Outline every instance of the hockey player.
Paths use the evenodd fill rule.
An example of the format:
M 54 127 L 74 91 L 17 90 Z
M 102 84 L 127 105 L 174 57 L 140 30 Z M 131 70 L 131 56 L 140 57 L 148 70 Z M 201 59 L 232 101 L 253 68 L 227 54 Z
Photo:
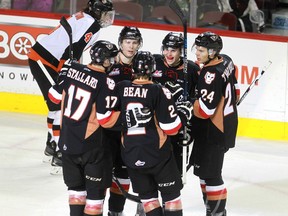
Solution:
M 28 60 L 31 71 L 38 84 L 46 102 L 49 110 L 47 119 L 48 131 L 46 146 L 44 153 L 48 156 L 54 156 L 51 163 L 54 166 L 61 166 L 61 154 L 58 150 L 56 153 L 56 147 L 59 139 L 60 119 L 60 105 L 53 104 L 48 98 L 48 90 L 52 85 L 42 69 L 44 68 L 48 72 L 52 79 L 56 82 L 60 70 L 64 62 L 68 59 L 70 55 L 68 47 L 69 47 L 69 40 L 67 34 L 62 26 L 58 26 L 48 35 L 38 40 L 33 46 L 28 54 L 29 60 Z M 68 20 L 68 22 L 72 29 L 73 47 L 74 59 L 79 60 L 83 51 L 92 45 L 96 40 L 99 32 L 101 28 L 111 25 L 114 19 L 114 12 L 111 0 L 89 0 L 87 6 L 84 10 L 72 15 Z
M 155 115 L 145 127 L 135 127 L 123 132 L 121 151 L 123 160 L 126 165 L 132 183 L 133 191 L 139 195 L 144 206 L 146 216 L 162 216 L 164 211 L 165 216 L 182 216 L 182 207 L 180 193 L 183 186 L 180 173 L 172 152 L 170 138 L 166 135 L 173 135 L 177 134 L 182 125 L 179 117 L 177 113 L 177 108 L 175 104 L 170 91 L 164 87 L 158 84 L 153 84 L 151 77 L 155 70 L 155 61 L 153 55 L 149 52 L 143 51 L 139 51 L 134 60 L 133 67 L 133 81 L 125 80 L 116 84 L 115 93 L 117 100 L 115 109 L 123 111 L 137 107 L 148 107 Z M 161 195 L 162 200 L 165 204 L 165 209 L 162 209 L 161 205 L 158 199 L 158 194 L 159 190 Z M 122 118 L 126 118 L 124 112 L 122 112 Z
M 182 33 L 170 32 L 164 38 L 162 42 L 162 48 L 161 46 L 162 55 L 154 54 L 156 62 L 156 71 L 152 75 L 153 81 L 161 84 L 167 87 L 172 93 L 176 103 L 181 103 L 183 100 L 185 77 L 184 79 L 183 64 L 183 58 L 184 41 Z M 195 98 L 195 89 L 196 87 L 198 74 L 196 73 L 200 70 L 199 66 L 192 61 L 188 60 L 187 71 L 187 84 L 188 98 Z M 171 141 L 173 145 L 173 149 L 177 164 L 182 174 L 182 150 L 183 134 L 183 130 L 177 135 L 171 137 Z M 187 137 L 189 138 L 188 143 L 191 143 L 193 140 L 191 132 L 190 127 L 187 127 L 190 133 Z
M 121 31 L 119 35 L 118 40 L 119 52 L 116 58 L 116 62 L 107 73 L 109 77 L 113 79 L 117 83 L 124 80 L 132 80 L 132 62 L 134 57 L 142 46 L 143 41 L 141 33 L 137 27 L 129 26 L 124 26 Z M 109 138 L 108 141 L 112 146 L 114 162 L 114 174 L 118 179 L 124 189 L 128 191 L 130 186 L 130 179 L 129 179 L 126 167 L 123 163 L 121 156 L 120 150 L 121 142 L 121 132 L 118 131 L 106 130 Z M 122 213 L 126 199 L 123 195 L 114 181 L 113 180 L 112 186 L 110 189 L 110 193 L 108 209 L 109 209 L 108 216 L 119 216 L 123 215 Z M 136 216 L 145 216 L 143 209 L 141 204 L 138 204 Z
M 222 216 L 226 215 L 225 205 L 226 206 L 227 191 L 222 178 L 222 168 L 225 153 L 231 148 L 235 147 L 235 141 L 238 123 L 237 108 L 236 106 L 237 96 L 240 92 L 235 87 L 237 83 L 235 75 L 235 67 L 233 62 L 229 56 L 220 53 L 223 46 L 222 40 L 220 36 L 211 32 L 206 32 L 199 34 L 196 38 L 192 49 L 195 49 L 197 61 L 204 65 L 201 69 L 198 79 L 197 88 L 199 94 L 197 99 L 194 104 L 192 123 L 192 129 L 194 132 L 194 142 L 192 156 L 189 163 L 194 166 L 194 174 L 199 177 L 204 201 L 206 208 L 207 216 Z
M 111 122 L 116 123 L 111 118 L 112 114 L 111 110 L 107 109 L 106 100 L 115 86 L 115 82 L 106 76 L 106 70 L 113 64 L 118 51 L 116 45 L 109 42 L 100 40 L 96 42 L 91 48 L 90 52 L 91 58 L 91 63 L 87 65 L 80 64 L 73 61 L 64 65 L 59 76 L 58 85 L 55 86 L 55 91 L 51 91 L 50 97 L 53 102 L 61 102 L 62 112 L 61 121 L 61 130 L 59 142 L 59 147 L 62 154 L 64 181 L 68 188 L 69 197 L 70 215 L 73 216 L 93 215 L 98 216 L 103 214 L 103 205 L 106 189 L 110 187 L 112 179 L 112 157 L 110 151 L 110 146 L 106 145 L 105 138 L 102 127 L 112 127 Z

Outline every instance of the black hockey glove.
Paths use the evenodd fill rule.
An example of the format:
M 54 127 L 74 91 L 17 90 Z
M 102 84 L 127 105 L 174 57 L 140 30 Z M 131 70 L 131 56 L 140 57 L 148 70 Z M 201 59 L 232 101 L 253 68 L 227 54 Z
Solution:
M 193 106 L 192 102 L 188 101 L 183 101 L 179 103 L 178 103 L 176 107 L 177 107 L 178 114 L 181 120 L 182 124 L 187 125 L 188 123 L 191 119 L 193 114 L 192 115 L 193 110 Z
M 131 128 L 144 127 L 148 125 L 152 117 L 152 113 L 150 109 L 146 107 L 142 108 L 136 107 L 136 108 L 128 110 L 126 110 L 125 117 L 124 127 L 128 128 L 127 129 Z
M 182 85 L 169 81 L 167 81 L 164 85 L 172 94 L 174 100 L 176 105 L 182 101 L 183 101 L 184 97 L 183 94 L 184 96 L 184 89 L 180 86 Z

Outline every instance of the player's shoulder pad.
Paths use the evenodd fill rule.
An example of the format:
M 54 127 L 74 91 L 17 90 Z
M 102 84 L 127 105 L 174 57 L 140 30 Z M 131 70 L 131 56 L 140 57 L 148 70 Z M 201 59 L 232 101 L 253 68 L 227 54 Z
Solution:
M 220 54 L 220 55 L 223 59 L 224 60 L 232 61 L 231 57 L 227 56 L 229 55 L 224 54 Z

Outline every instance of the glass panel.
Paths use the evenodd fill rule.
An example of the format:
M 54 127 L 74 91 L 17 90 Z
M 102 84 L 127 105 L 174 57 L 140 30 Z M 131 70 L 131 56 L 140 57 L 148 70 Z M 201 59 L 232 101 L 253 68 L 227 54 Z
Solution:
M 237 0 L 176 0 L 179 5 L 188 15 L 188 27 L 203 27 L 215 29 L 220 29 L 237 31 L 269 34 L 276 35 L 288 35 L 288 0 L 247 0 L 243 1 Z M 169 7 L 166 0 L 113 0 L 114 6 L 116 12 L 115 16 L 115 20 L 125 20 L 155 23 L 173 25 L 182 25 L 180 19 Z M 4 0 L 0 0 L 0 8 L 10 9 L 35 11 L 49 13 L 72 14 L 86 7 L 88 0 Z

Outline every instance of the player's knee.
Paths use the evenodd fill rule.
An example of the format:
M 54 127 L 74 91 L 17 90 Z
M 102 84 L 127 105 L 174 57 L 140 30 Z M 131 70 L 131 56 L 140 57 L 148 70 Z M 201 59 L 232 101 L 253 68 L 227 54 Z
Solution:
M 69 198 L 69 205 L 85 205 L 86 201 L 86 195 L 87 195 L 86 191 L 82 191 L 68 190 Z
M 169 202 L 169 201 L 177 199 L 179 196 L 180 198 L 180 191 L 173 193 L 161 193 L 161 196 L 164 203 Z
M 149 199 L 141 199 L 142 204 L 143 202 L 144 211 L 147 213 L 153 211 L 154 209 L 161 208 L 160 202 L 159 202 L 158 198 L 153 198 Z
M 89 189 L 87 191 L 87 201 L 88 199 L 93 200 L 104 200 L 106 192 L 106 189 L 102 189 L 93 188 Z
M 114 175 L 119 179 L 129 180 L 130 182 L 129 177 L 129 176 L 126 166 L 125 166 L 122 164 L 118 164 L 117 166 L 116 164 L 114 171 Z
M 102 215 L 103 211 L 103 205 L 104 199 L 102 200 L 93 200 L 87 199 L 86 201 L 85 210 L 84 208 L 84 213 L 88 215 Z
M 224 182 L 221 175 L 220 177 L 219 175 L 219 177 L 204 179 L 204 181 L 206 185 L 215 186 L 224 184 Z

